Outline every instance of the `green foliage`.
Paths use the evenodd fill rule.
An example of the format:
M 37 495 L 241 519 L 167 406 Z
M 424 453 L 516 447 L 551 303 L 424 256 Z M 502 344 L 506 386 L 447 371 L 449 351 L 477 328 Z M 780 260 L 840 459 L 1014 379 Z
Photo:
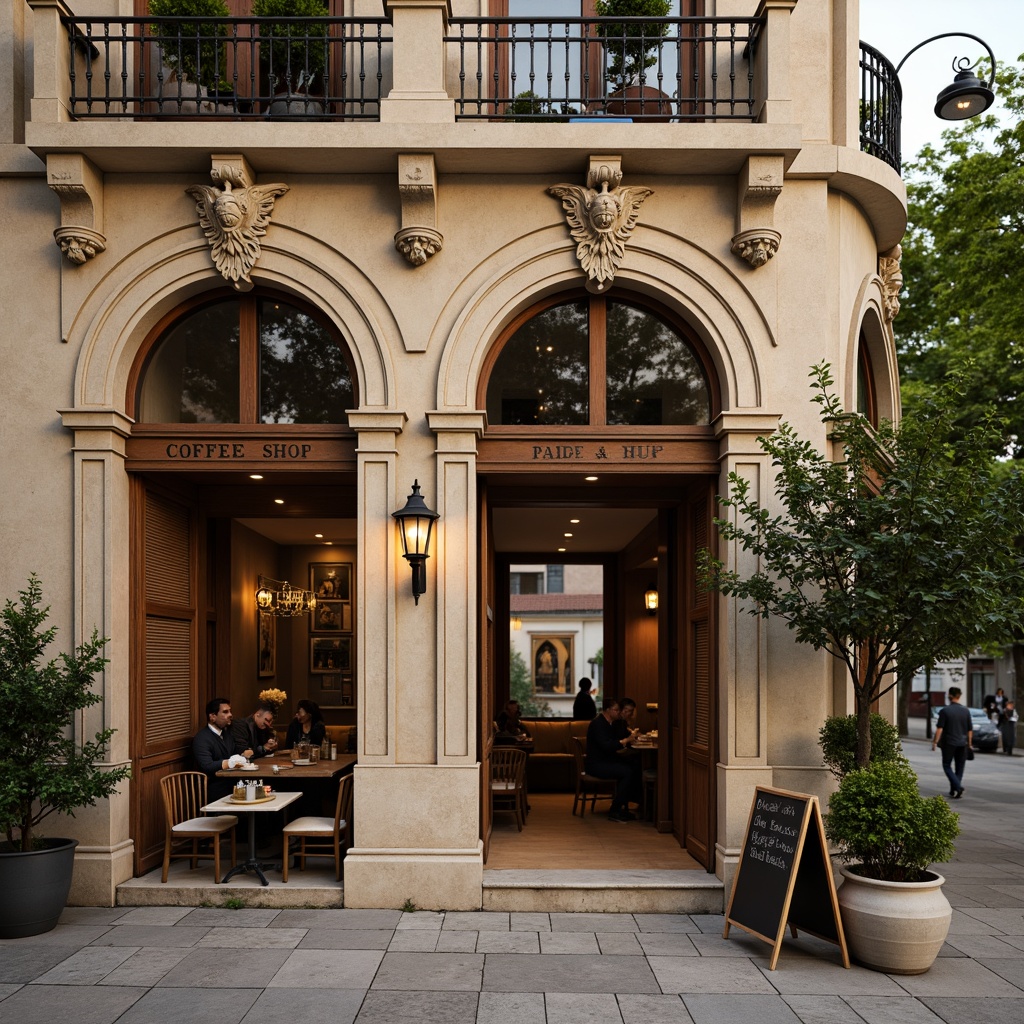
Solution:
M 415 912 L 419 909 L 415 903 L 411 898 L 407 898 L 404 902 L 400 909 L 404 912 L 409 913 Z
M 889 881 L 918 881 L 931 863 L 949 860 L 954 850 L 954 840 L 959 832 L 959 818 L 940 797 L 924 798 L 919 795 L 916 776 L 905 761 L 874 762 L 869 767 L 853 771 L 843 778 L 836 793 L 830 799 L 825 824 L 829 839 L 840 846 L 842 860 L 862 862 L 865 877 Z
M 608 61 L 608 81 L 618 90 L 632 84 L 642 84 L 646 70 L 657 63 L 655 52 L 659 46 L 658 40 L 668 35 L 670 25 L 647 22 L 620 21 L 598 23 L 597 34 L 603 39 Z M 672 8 L 671 0 L 595 0 L 595 12 L 599 18 L 641 18 L 664 19 L 670 15 Z
M 1024 568 L 1016 541 L 1024 532 L 1024 476 L 999 472 L 990 457 L 992 438 L 999 426 L 988 420 L 958 434 L 950 427 L 963 401 L 961 379 L 949 378 L 896 427 L 885 422 L 873 431 L 860 416 L 846 414 L 833 394 L 829 367 L 823 363 L 810 371 L 823 423 L 837 460 L 825 452 L 824 436 L 816 442 L 804 440 L 784 421 L 773 436 L 758 438 L 776 470 L 777 515 L 752 497 L 746 479 L 730 474 L 730 496 L 718 500 L 735 518 L 715 520 L 721 537 L 756 556 L 760 570 L 746 577 L 703 552 L 700 569 L 705 586 L 742 599 L 751 615 L 781 617 L 800 642 L 828 652 L 846 666 L 854 692 L 858 721 L 857 765 L 870 763 L 870 706 L 896 684 L 897 657 L 916 665 L 958 655 L 1012 630 L 1024 610 Z
M 151 27 L 151 32 L 160 39 L 164 62 L 187 80 L 214 89 L 225 76 L 226 63 L 224 38 L 227 34 L 227 25 L 212 22 L 169 20 L 155 22 Z M 149 0 L 149 11 L 155 18 L 172 19 L 205 18 L 227 18 L 231 15 L 224 0 Z
M 984 422 L 993 411 L 1002 417 L 1000 433 L 992 438 L 991 455 L 1024 459 L 1024 408 L 1019 397 L 1024 391 L 1024 290 L 1020 286 L 1020 242 L 1024 228 L 1024 66 L 999 66 L 996 76 L 996 93 L 1009 112 L 1008 125 L 1000 130 L 994 114 L 962 121 L 944 131 L 940 147 L 926 146 L 906 168 L 910 226 L 902 244 L 905 291 L 894 327 L 899 352 L 904 410 L 914 410 L 927 390 L 956 369 L 964 374 L 963 396 L 953 424 L 962 431 Z
M 546 717 L 551 715 L 550 705 L 545 701 L 536 699 L 532 685 L 529 669 L 523 657 L 515 647 L 510 647 L 510 699 L 518 701 L 522 716 L 529 718 Z
M 236 910 L 243 909 L 246 905 L 245 900 L 240 897 L 227 897 L 222 904 L 223 909 Z
M 271 39 L 269 54 L 262 54 L 273 80 L 288 84 L 290 90 L 304 90 L 325 79 L 328 60 L 328 23 L 320 19 L 328 18 L 330 12 L 326 0 L 252 0 L 252 16 L 261 19 L 306 19 L 302 21 L 265 21 L 258 26 L 261 39 Z
M 564 103 L 559 111 L 551 101 L 543 99 L 530 89 L 517 94 L 515 98 L 508 108 L 509 120 L 537 123 L 552 122 L 564 122 L 569 115 L 577 112 Z
M 74 722 L 76 713 L 101 701 L 91 688 L 93 680 L 107 662 L 101 653 L 106 642 L 95 633 L 72 653 L 62 653 L 48 662 L 41 659 L 56 636 L 56 627 L 44 628 L 50 607 L 41 607 L 43 588 L 34 574 L 16 604 L 8 599 L 0 616 L 0 706 L 5 709 L 0 721 L 0 826 L 12 848 L 32 850 L 34 828 L 53 812 L 74 816 L 74 810 L 110 796 L 131 773 L 128 766 L 105 769 L 96 764 L 105 758 L 106 746 L 114 730 L 105 730 L 80 745 L 65 735 Z
M 856 715 L 844 716 L 829 716 L 819 732 L 819 744 L 822 750 L 824 763 L 836 778 L 841 779 L 855 769 L 858 738 L 858 721 Z M 870 717 L 870 735 L 871 739 L 870 758 L 871 763 L 886 761 L 904 761 L 898 730 L 877 713 L 872 713 Z

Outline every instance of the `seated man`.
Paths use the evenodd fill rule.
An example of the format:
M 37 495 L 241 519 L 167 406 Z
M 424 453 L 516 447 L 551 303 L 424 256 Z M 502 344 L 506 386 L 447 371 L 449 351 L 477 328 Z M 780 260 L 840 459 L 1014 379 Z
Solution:
M 192 751 L 197 769 L 208 776 L 207 798 L 211 801 L 230 795 L 234 784 L 230 778 L 219 778 L 215 775 L 220 770 L 238 766 L 246 760 L 240 755 L 235 753 L 235 745 L 231 734 L 232 716 L 230 702 L 221 697 L 216 697 L 207 703 L 207 724 L 193 738 Z
M 271 755 L 277 750 L 278 743 L 273 726 L 275 706 L 265 701 L 259 701 L 252 715 L 233 722 L 231 729 L 234 742 L 234 753 L 238 753 L 250 760 Z
M 520 717 L 521 713 L 519 702 L 510 699 L 505 706 L 505 710 L 500 713 L 496 721 L 499 733 L 508 734 L 518 739 L 529 740 L 529 736 L 522 724 Z
M 632 742 L 632 734 L 622 737 L 616 736 L 614 724 L 620 717 L 619 702 L 607 697 L 602 703 L 602 712 L 589 724 L 587 736 L 586 772 L 599 778 L 615 779 L 616 786 L 608 816 L 610 821 L 623 822 L 635 820 L 636 816 L 627 810 L 629 801 L 641 802 L 641 776 L 639 759 L 623 758 L 620 752 Z

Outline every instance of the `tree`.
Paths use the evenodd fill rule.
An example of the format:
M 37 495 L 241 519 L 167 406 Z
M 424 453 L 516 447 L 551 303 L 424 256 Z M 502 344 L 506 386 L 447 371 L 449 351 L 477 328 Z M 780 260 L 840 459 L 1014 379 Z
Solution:
M 751 497 L 746 480 L 730 474 L 730 496 L 719 499 L 723 508 L 736 510 L 735 520 L 715 519 L 720 535 L 759 557 L 759 570 L 746 577 L 704 552 L 701 571 L 706 586 L 747 601 L 750 614 L 782 617 L 798 641 L 826 651 L 845 665 L 854 690 L 857 718 L 857 766 L 867 767 L 871 754 L 870 706 L 894 686 L 897 658 L 908 653 L 915 664 L 959 654 L 994 636 L 1005 635 L 1024 607 L 1024 564 L 1015 544 L 1024 531 L 1024 476 L 998 471 L 989 453 L 998 424 L 988 419 L 956 435 L 951 425 L 963 396 L 959 378 L 944 383 L 897 427 L 885 422 L 874 432 L 861 416 L 846 414 L 830 390 L 833 384 L 827 363 L 812 368 L 814 398 L 837 456 L 835 462 L 784 422 L 774 435 L 758 439 L 777 471 L 775 494 L 783 511 L 775 515 Z
M 551 708 L 546 702 L 537 700 L 534 694 L 528 666 L 522 655 L 515 647 L 510 647 L 510 699 L 518 701 L 523 717 L 541 717 L 550 716 Z
M 968 119 L 943 132 L 941 148 L 924 147 L 907 169 L 910 226 L 902 244 L 902 269 L 907 288 L 895 326 L 903 382 L 904 410 L 912 413 L 920 397 L 955 370 L 963 375 L 963 396 L 954 424 L 962 430 L 983 422 L 991 409 L 1005 415 L 1005 429 L 992 437 L 992 456 L 1024 459 L 1024 407 L 1018 398 L 1024 391 L 1024 291 L 1020 286 L 1021 242 L 1024 220 L 1024 67 L 1000 66 L 996 76 L 998 94 L 1011 115 L 1012 123 L 998 131 L 995 116 Z

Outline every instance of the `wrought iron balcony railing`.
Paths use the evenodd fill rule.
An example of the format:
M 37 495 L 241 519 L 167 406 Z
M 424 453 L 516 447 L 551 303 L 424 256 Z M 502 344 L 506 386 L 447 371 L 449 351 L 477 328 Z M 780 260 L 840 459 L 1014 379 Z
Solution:
M 893 64 L 879 51 L 864 42 L 860 42 L 860 84 L 859 134 L 861 150 L 883 160 L 899 173 L 901 169 L 901 115 L 902 89 Z
M 91 18 L 63 18 L 71 53 L 69 108 L 74 118 L 209 118 L 258 119 L 268 117 L 303 120 L 377 120 L 385 69 L 390 61 L 391 24 L 384 18 L 265 19 L 243 18 Z
M 635 121 L 685 121 L 754 120 L 757 114 L 755 61 L 764 18 L 452 18 L 446 38 L 449 69 L 457 65 L 458 79 L 454 93 L 457 118 L 544 122 L 601 116 L 628 117 Z

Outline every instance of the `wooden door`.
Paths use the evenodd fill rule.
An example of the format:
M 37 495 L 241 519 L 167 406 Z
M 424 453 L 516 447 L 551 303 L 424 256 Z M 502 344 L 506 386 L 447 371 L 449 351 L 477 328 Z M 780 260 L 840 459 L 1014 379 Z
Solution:
M 140 875 L 158 865 L 163 857 L 164 825 L 160 780 L 168 774 L 191 768 L 191 741 L 199 722 L 197 599 L 197 549 L 196 512 L 192 503 L 154 488 L 139 477 L 132 477 L 132 644 L 130 700 L 132 777 L 131 790 L 132 835 L 135 843 L 135 872 Z
M 478 618 L 479 626 L 477 691 L 479 715 L 478 728 L 478 753 L 480 764 L 480 818 L 484 862 L 488 857 L 492 823 L 492 806 L 490 782 L 490 756 L 493 742 L 494 654 L 494 558 L 492 546 L 486 485 L 481 481 L 477 508 L 478 524 Z

